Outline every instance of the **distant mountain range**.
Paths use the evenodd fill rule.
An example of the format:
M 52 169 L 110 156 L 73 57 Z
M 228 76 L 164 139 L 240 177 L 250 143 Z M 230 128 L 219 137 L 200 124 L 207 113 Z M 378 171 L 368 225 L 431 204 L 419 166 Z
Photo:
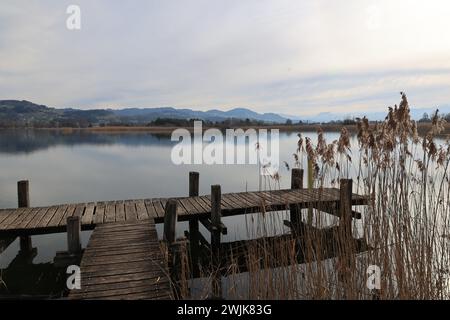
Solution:
M 0 127 L 9 126 L 13 123 L 18 125 L 59 126 L 72 126 L 76 125 L 81 126 L 103 124 L 129 124 L 144 125 L 159 118 L 162 119 L 198 119 L 208 121 L 221 122 L 228 119 L 254 120 L 266 123 L 285 123 L 288 119 L 274 113 L 258 113 L 248 109 L 242 108 L 237 108 L 227 111 L 216 110 L 202 111 L 197 111 L 189 109 L 176 109 L 171 107 L 153 108 L 100 109 L 90 110 L 83 110 L 71 108 L 58 109 L 36 104 L 28 101 L 10 100 L 0 100 Z
M 258 113 L 246 108 L 237 108 L 227 111 L 216 110 L 198 111 L 187 109 L 178 109 L 170 107 L 152 108 L 97 109 L 91 110 L 83 110 L 71 108 L 58 109 L 36 104 L 25 100 L 0 100 L 0 127 L 15 125 L 22 126 L 30 125 L 37 126 L 82 126 L 105 124 L 122 124 L 145 125 L 157 119 L 200 119 L 206 121 L 221 122 L 229 119 L 250 120 L 273 124 L 285 123 L 289 119 L 295 122 L 301 121 L 305 122 L 324 123 L 366 116 L 371 120 L 383 120 L 387 112 L 381 112 L 321 113 L 314 116 L 303 117 L 271 113 Z M 436 110 L 432 108 L 411 109 L 412 118 L 418 120 L 426 113 L 431 114 Z M 440 113 L 450 113 L 450 106 L 440 107 Z
M 237 108 L 227 111 L 215 110 L 201 111 L 197 111 L 189 109 L 177 109 L 170 107 L 164 107 L 162 108 L 129 108 L 117 110 L 107 109 L 120 117 L 126 117 L 126 118 L 138 121 L 150 121 L 159 118 L 188 119 L 198 119 L 210 121 L 221 121 L 232 118 L 237 119 L 247 119 L 260 121 L 270 123 L 284 123 L 288 119 L 275 113 L 265 113 L 261 114 L 245 108 Z

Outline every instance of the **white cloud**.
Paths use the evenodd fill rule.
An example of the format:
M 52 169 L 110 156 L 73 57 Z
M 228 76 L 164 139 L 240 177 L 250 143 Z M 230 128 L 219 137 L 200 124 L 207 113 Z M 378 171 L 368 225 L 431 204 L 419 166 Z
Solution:
M 154 107 L 167 105 L 200 109 L 246 106 L 262 112 L 273 111 L 294 114 L 306 114 L 318 111 L 344 110 L 357 107 L 378 110 L 396 102 L 399 90 L 407 91 L 411 102 L 424 107 L 450 103 L 450 94 L 441 88 L 450 87 L 450 4 L 444 0 L 382 0 L 322 1 L 274 0 L 220 1 L 216 0 L 168 1 L 140 1 L 139 5 L 122 1 L 76 1 L 82 12 L 82 31 L 70 31 L 65 28 L 66 10 L 71 1 L 51 1 L 3 0 L 0 9 L 0 98 L 25 99 L 58 107 L 73 106 L 84 108 L 133 106 Z

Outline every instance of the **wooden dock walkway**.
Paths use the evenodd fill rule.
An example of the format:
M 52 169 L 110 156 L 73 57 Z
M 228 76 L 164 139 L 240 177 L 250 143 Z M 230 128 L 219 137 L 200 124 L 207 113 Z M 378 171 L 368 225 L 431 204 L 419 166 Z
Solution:
M 161 250 L 153 219 L 149 219 L 141 221 L 108 223 L 96 227 L 83 254 L 80 266 L 81 274 L 81 289 L 70 291 L 69 299 L 112 299 L 116 300 L 123 299 L 171 299 L 171 291 L 168 268 Z
M 89 230 L 100 224 L 107 223 L 152 219 L 157 223 L 164 222 L 165 207 L 168 199 L 156 199 L 147 199 L 59 205 L 47 207 L 8 209 L 0 209 L 0 236 L 11 235 L 15 236 L 41 234 L 66 231 L 66 221 L 68 217 L 75 216 L 81 217 L 82 230 Z M 306 208 L 316 203 L 325 206 L 337 205 L 340 200 L 340 190 L 336 188 L 324 188 L 322 189 L 291 189 L 270 191 L 252 192 L 226 193 L 222 194 L 221 205 L 222 216 L 237 215 L 262 211 L 262 207 L 266 211 L 286 210 L 292 205 L 296 205 L 302 208 Z M 200 219 L 211 217 L 211 199 L 210 195 L 174 198 L 178 203 L 177 209 L 178 221 L 187 221 L 194 218 Z M 352 194 L 352 205 L 364 205 L 368 203 L 368 197 L 356 194 Z

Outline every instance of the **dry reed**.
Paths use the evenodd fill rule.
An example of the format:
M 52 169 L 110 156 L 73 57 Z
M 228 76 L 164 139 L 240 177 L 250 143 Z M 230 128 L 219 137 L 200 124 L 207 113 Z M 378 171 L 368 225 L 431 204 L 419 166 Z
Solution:
M 385 120 L 370 126 L 367 118 L 358 120 L 356 137 L 352 138 L 346 128 L 342 128 L 339 139 L 328 144 L 322 130 L 318 130 L 317 145 L 308 137 L 299 136 L 293 167 L 303 167 L 308 158 L 312 163 L 314 170 L 314 188 L 338 186 L 340 178 L 353 178 L 353 192 L 373 196 L 368 206 L 357 208 L 362 214 L 362 221 L 353 220 L 352 231 L 355 239 L 343 238 L 342 233 L 336 232 L 339 219 L 314 209 L 313 221 L 307 221 L 308 208 L 302 212 L 303 228 L 300 234 L 278 235 L 283 228 L 283 219 L 289 212 L 264 212 L 246 217 L 249 237 L 255 239 L 235 248 L 233 252 L 225 252 L 227 264 L 222 266 L 224 288 L 222 293 L 225 298 L 248 299 L 449 299 L 450 185 L 448 173 L 450 158 L 450 144 L 438 145 L 435 139 L 444 129 L 444 120 L 436 113 L 432 119 L 432 124 L 424 137 L 420 138 L 417 131 L 417 125 L 410 117 L 407 96 L 402 93 L 400 104 L 390 108 Z M 217 270 L 209 270 L 206 266 L 198 280 L 189 280 L 189 269 L 185 268 L 182 277 L 185 298 L 206 298 L 209 293 L 209 282 Z M 367 287 L 368 267 L 374 265 L 381 269 L 380 290 L 373 291 Z M 278 189 L 280 176 L 276 174 L 264 183 L 267 190 Z M 202 289 L 195 296 L 185 288 L 195 285 Z M 290 170 L 290 166 L 286 161 L 285 168 Z M 351 153 L 357 149 L 358 154 Z

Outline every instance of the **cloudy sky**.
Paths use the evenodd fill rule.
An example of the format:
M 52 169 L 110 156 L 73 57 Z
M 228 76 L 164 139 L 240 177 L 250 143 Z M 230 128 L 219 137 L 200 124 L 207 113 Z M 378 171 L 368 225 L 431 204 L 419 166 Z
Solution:
M 175 106 L 199 109 L 248 107 L 259 112 L 274 112 L 296 115 L 309 115 L 321 112 L 347 112 L 351 110 L 379 111 L 399 101 L 399 91 L 406 91 L 412 105 L 420 108 L 450 106 L 450 2 L 446 0 L 347 0 L 343 1 L 259 0 L 172 0 L 146 1 L 80 0 L 64 1 L 42 0 L 0 0 L 0 99 L 23 99 L 56 107 L 102 108 Z M 66 9 L 71 3 L 81 7 L 81 30 L 68 30 Z

